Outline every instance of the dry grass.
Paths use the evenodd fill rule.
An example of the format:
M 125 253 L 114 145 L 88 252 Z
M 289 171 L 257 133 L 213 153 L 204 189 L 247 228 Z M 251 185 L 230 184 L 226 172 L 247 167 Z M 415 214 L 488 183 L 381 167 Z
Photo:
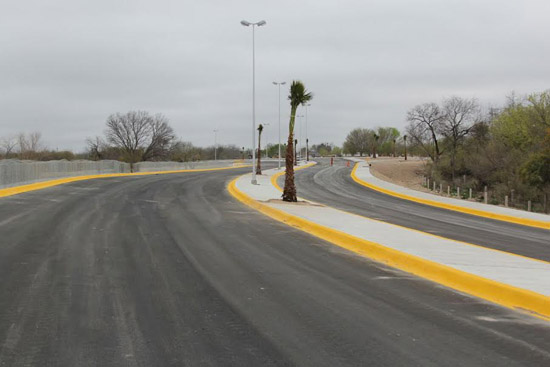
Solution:
M 425 161 L 415 157 L 410 158 L 406 161 L 402 158 L 380 157 L 376 159 L 370 159 L 368 160 L 371 165 L 371 173 L 378 178 L 398 185 L 421 191 L 430 191 L 422 186 L 425 162 Z

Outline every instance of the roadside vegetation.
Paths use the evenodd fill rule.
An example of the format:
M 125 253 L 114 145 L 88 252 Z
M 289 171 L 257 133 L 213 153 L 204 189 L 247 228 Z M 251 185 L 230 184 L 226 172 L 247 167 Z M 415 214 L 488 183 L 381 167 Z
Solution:
M 0 159 L 9 159 L 30 160 L 45 161 L 67 159 L 65 160 L 86 159 L 86 154 L 75 154 L 70 151 L 61 151 L 49 149 L 43 144 L 40 132 L 33 132 L 31 133 L 21 133 L 10 136 L 0 138 Z
M 453 97 L 446 99 L 440 104 L 428 103 L 414 107 L 407 113 L 407 133 L 430 160 L 426 170 L 427 177 L 434 181 L 441 182 L 456 194 L 456 188 L 462 187 L 462 195 L 466 195 L 466 189 L 472 188 L 475 193 L 487 190 L 488 201 L 494 204 L 508 204 L 519 208 L 545 212 L 549 211 L 548 199 L 550 195 L 550 90 L 521 98 L 511 95 L 504 107 L 491 109 L 484 114 L 476 100 Z
M 403 134 L 393 127 L 380 127 L 373 129 L 357 128 L 349 132 L 343 146 L 343 154 L 375 157 L 380 156 L 404 157 L 407 151 L 411 155 L 423 157 L 427 160 L 424 185 L 443 194 L 469 199 L 471 189 L 473 200 L 484 201 L 486 195 L 489 203 L 548 213 L 550 208 L 550 90 L 519 98 L 512 94 L 503 107 L 483 109 L 475 99 L 452 96 L 439 103 L 429 102 L 415 106 L 408 111 L 406 117 L 408 124 Z

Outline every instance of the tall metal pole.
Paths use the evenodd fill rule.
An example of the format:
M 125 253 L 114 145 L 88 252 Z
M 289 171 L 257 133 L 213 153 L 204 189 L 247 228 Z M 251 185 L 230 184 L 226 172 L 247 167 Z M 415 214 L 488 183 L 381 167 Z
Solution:
M 253 62 L 252 75 L 253 79 L 252 86 L 252 118 L 253 122 L 252 127 L 252 177 L 251 184 L 257 184 L 256 176 L 255 157 L 255 136 L 256 132 L 255 113 L 255 26 L 262 26 L 266 24 L 264 20 L 254 23 L 243 20 L 240 24 L 247 27 L 252 25 L 252 64 Z
M 265 157 L 266 159 L 269 158 L 268 155 L 268 134 L 267 136 L 268 131 L 267 126 L 270 126 L 270 123 L 263 123 L 264 128 L 263 132 L 264 138 L 264 144 L 266 152 L 266 156 Z
M 303 119 L 304 115 L 297 115 L 296 117 L 300 118 L 299 119 L 299 134 L 297 134 L 298 136 L 298 142 L 296 148 L 297 150 L 295 151 L 299 153 L 300 159 L 302 158 L 302 154 L 301 150 L 302 144 L 302 124 L 303 126 L 302 117 Z
M 253 50 L 252 54 L 253 68 L 253 114 L 252 137 L 252 175 L 251 184 L 257 184 L 256 175 L 256 171 L 255 167 L 256 163 L 255 156 L 255 135 L 256 131 L 255 114 L 255 24 L 252 24 L 252 38 L 253 38 L 252 42 Z
M 217 130 L 213 130 L 213 131 L 215 135 L 215 147 L 214 145 L 215 151 L 214 149 L 215 156 L 215 160 L 217 160 L 217 134 L 218 130 L 216 129 Z
M 278 117 L 278 168 L 280 171 L 281 167 L 281 85 L 285 85 L 287 83 L 283 81 L 284 82 L 271 82 L 275 85 L 278 85 L 278 94 L 279 92 L 278 99 L 279 106 Z
M 281 168 L 281 90 L 280 92 L 281 87 L 281 83 L 278 83 L 278 170 L 282 169 Z M 285 83 L 284 81 L 283 84 Z
M 303 123 L 302 119 L 303 115 L 300 115 L 300 121 L 299 138 L 299 156 L 301 160 L 302 158 L 302 148 L 303 144 L 302 137 L 302 127 Z
M 309 156 L 308 137 L 308 107 L 312 105 L 311 104 L 307 104 L 305 105 L 306 115 L 305 114 L 306 122 L 305 130 L 306 146 L 306 161 L 309 161 Z

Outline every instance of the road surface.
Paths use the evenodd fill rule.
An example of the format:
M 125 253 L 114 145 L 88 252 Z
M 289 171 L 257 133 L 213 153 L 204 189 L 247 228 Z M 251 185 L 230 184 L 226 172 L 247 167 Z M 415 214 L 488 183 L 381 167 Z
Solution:
M 372 365 L 440 366 L 449 365 L 480 366 L 550 365 L 549 323 L 446 289 L 359 257 L 261 215 L 233 199 L 224 188 L 229 179 L 249 169 L 227 171 L 103 179 L 78 182 L 0 199 L 0 366 L 345 366 Z

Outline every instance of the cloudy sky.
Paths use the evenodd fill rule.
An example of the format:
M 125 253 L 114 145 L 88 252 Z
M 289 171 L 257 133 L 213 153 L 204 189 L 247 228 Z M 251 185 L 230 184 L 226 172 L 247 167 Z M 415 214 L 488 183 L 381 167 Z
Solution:
M 405 112 L 416 104 L 440 100 L 451 95 L 477 98 L 484 105 L 501 105 L 510 91 L 525 94 L 550 88 L 550 0 L 387 0 L 383 1 L 329 0 L 231 0 L 147 0 L 0 0 L 0 137 L 23 132 L 40 131 L 50 148 L 83 150 L 85 138 L 103 134 L 106 117 L 112 113 L 139 109 L 166 115 L 181 138 L 199 145 L 213 144 L 213 129 L 220 129 L 219 142 L 249 147 L 251 138 L 252 30 L 238 24 L 243 19 L 251 21 L 267 20 L 267 25 L 256 30 L 257 121 L 270 123 L 266 131 L 268 142 L 276 141 L 278 89 L 270 82 L 300 79 L 316 95 L 308 112 L 309 139 L 312 143 L 326 141 L 341 144 L 349 130 L 356 127 L 394 126 L 403 129 Z M 287 127 L 289 111 L 283 90 L 282 124 Z

